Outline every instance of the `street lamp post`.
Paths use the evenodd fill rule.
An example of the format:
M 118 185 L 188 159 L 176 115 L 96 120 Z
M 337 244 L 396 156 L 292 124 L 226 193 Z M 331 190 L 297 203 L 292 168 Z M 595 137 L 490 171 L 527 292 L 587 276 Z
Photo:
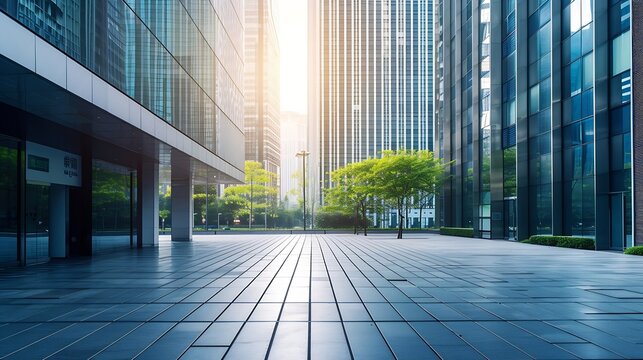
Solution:
M 305 162 L 306 157 L 310 154 L 306 150 L 302 150 L 297 153 L 296 154 L 297 157 L 301 156 L 302 158 L 302 168 L 303 190 L 303 227 L 305 231 L 306 229 L 306 169 Z
M 220 215 L 223 214 L 219 212 L 217 215 L 217 230 L 220 230 Z
M 208 229 L 208 193 L 209 188 L 208 177 L 206 176 L 205 195 L 205 230 L 207 233 Z
M 250 204 L 249 223 L 249 229 L 253 228 L 252 227 L 253 207 L 253 201 L 254 197 L 253 188 L 253 175 L 251 172 L 250 177 Z

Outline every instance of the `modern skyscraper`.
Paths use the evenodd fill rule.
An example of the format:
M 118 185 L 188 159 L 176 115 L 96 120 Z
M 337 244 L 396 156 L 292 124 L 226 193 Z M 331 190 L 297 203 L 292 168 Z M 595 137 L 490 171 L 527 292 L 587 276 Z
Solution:
M 380 156 L 381 151 L 402 149 L 419 150 L 432 149 L 433 85 L 433 37 L 432 0 L 384 1 L 352 0 L 339 2 L 326 0 L 318 0 L 309 2 L 309 25 L 311 34 L 309 56 L 318 60 L 310 71 L 309 83 L 317 89 L 310 90 L 309 116 L 314 127 L 310 132 L 318 135 L 315 152 L 319 167 L 320 184 L 322 188 L 331 186 L 329 173 L 349 163 L 360 161 L 367 158 Z
M 245 0 L 245 36 L 244 103 L 244 125 L 246 140 L 246 159 L 259 162 L 263 165 L 265 169 L 276 174 L 280 174 L 280 53 L 277 32 L 275 25 L 275 14 L 273 0 Z
M 195 182 L 243 182 L 243 1 L 215 1 L 183 2 L 176 0 L 149 2 L 116 0 L 96 1 L 28 1 L 8 0 L 0 3 L 0 115 L 0 246 L 0 266 L 41 262 L 51 258 L 97 254 L 115 249 L 153 245 L 158 242 L 159 164 L 171 166 L 173 240 L 191 241 L 193 216 L 192 189 Z
M 303 149 L 306 149 L 306 134 L 307 128 L 306 123 L 307 119 L 306 115 L 292 112 L 283 112 L 281 115 L 281 162 L 280 168 L 281 172 L 280 177 L 280 196 L 282 200 L 288 197 L 289 201 L 286 205 L 293 206 L 298 206 L 297 198 L 302 197 L 302 187 L 301 180 L 302 160 L 294 155 Z
M 477 236 L 523 240 L 534 234 L 573 235 L 595 237 L 598 249 L 621 249 L 643 241 L 640 237 L 635 241 L 632 187 L 633 128 L 632 93 L 632 4 L 638 2 L 627 0 L 532 0 L 438 0 L 436 4 L 436 150 L 445 161 L 453 161 L 440 203 L 439 220 L 444 226 L 473 227 Z

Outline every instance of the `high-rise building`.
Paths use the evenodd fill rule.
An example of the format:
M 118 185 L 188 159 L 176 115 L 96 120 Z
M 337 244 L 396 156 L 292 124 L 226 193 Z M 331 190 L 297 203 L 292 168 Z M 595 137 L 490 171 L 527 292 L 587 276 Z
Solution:
M 302 161 L 296 154 L 302 150 L 306 150 L 306 144 L 307 119 L 306 115 L 293 112 L 283 112 L 281 115 L 281 152 L 280 196 L 282 200 L 288 198 L 287 206 L 299 206 L 297 201 L 303 194 L 303 190 L 301 181 L 302 171 L 303 170 Z
M 243 181 L 243 1 L 137 2 L 120 0 L 92 1 L 39 1 L 7 0 L 0 3 L 0 151 L 0 266 L 41 262 L 51 258 L 92 255 L 116 249 L 156 245 L 158 241 L 159 209 L 159 166 L 170 166 L 172 194 L 172 240 L 191 241 L 193 222 L 192 192 L 194 183 Z
M 444 185 L 437 218 L 443 226 L 473 227 L 477 236 L 523 240 L 534 234 L 573 235 L 596 238 L 597 249 L 621 249 L 643 242 L 634 229 L 635 210 L 632 186 L 636 181 L 632 171 L 637 145 L 633 112 L 632 69 L 632 6 L 641 2 L 626 0 L 523 0 L 438 0 L 435 5 L 436 53 L 436 134 L 436 151 L 446 161 L 451 161 L 450 176 Z
M 323 188 L 332 186 L 329 173 L 349 163 L 380 156 L 382 149 L 432 150 L 433 142 L 433 35 L 432 0 L 382 1 L 354 0 L 345 1 L 311 0 L 309 4 L 309 24 L 310 30 L 309 51 L 312 67 L 309 71 L 309 97 L 310 133 L 316 136 L 312 161 L 318 162 L 319 184 Z
M 244 81 L 244 110 L 246 145 L 246 159 L 259 162 L 263 165 L 265 169 L 276 174 L 280 174 L 280 52 L 276 26 L 274 5 L 272 0 L 245 0 L 245 58 Z

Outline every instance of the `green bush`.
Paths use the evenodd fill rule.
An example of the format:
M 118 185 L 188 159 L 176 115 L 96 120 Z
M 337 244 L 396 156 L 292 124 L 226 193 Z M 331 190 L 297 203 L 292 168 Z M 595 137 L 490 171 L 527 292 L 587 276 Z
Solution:
M 624 251 L 625 254 L 632 255 L 636 255 L 643 256 L 643 246 L 636 246 L 628 248 Z
M 318 228 L 344 228 L 348 229 L 353 227 L 355 224 L 355 215 L 351 214 L 346 214 L 339 212 L 325 211 L 321 211 L 315 215 L 315 226 Z
M 538 236 L 531 236 L 529 239 L 521 241 L 524 243 L 540 245 L 553 246 L 557 246 L 558 244 L 558 237 L 552 236 L 542 236 L 536 235 Z
M 582 249 L 593 250 L 595 249 L 595 241 L 591 238 L 564 236 L 540 235 L 533 235 L 529 239 L 521 241 L 524 243 L 541 245 L 561 247 Z
M 474 232 L 473 228 L 459 228 L 445 227 L 441 227 L 440 230 L 440 234 L 442 235 L 446 235 L 464 237 L 474 237 Z

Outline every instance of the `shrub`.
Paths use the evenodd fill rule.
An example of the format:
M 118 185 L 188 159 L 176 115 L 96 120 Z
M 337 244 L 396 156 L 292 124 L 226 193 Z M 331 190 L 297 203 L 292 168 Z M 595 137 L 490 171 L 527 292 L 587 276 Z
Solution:
M 474 232 L 473 228 L 459 228 L 445 227 L 441 227 L 440 230 L 440 234 L 442 235 L 446 235 L 464 237 L 474 237 Z
M 632 255 L 636 255 L 643 256 L 643 246 L 636 246 L 628 248 L 624 251 L 625 254 Z
M 591 238 L 564 236 L 540 235 L 533 235 L 529 239 L 521 241 L 524 243 L 541 245 L 580 249 L 593 250 L 595 249 L 595 241 Z
M 552 236 L 540 236 L 536 235 L 538 236 L 531 236 L 529 239 L 521 241 L 524 243 L 540 245 L 553 246 L 557 246 L 558 242 L 558 237 Z
M 355 216 L 351 214 L 349 215 L 339 212 L 322 211 L 316 214 L 315 222 L 315 226 L 319 228 L 352 228 L 355 223 Z

